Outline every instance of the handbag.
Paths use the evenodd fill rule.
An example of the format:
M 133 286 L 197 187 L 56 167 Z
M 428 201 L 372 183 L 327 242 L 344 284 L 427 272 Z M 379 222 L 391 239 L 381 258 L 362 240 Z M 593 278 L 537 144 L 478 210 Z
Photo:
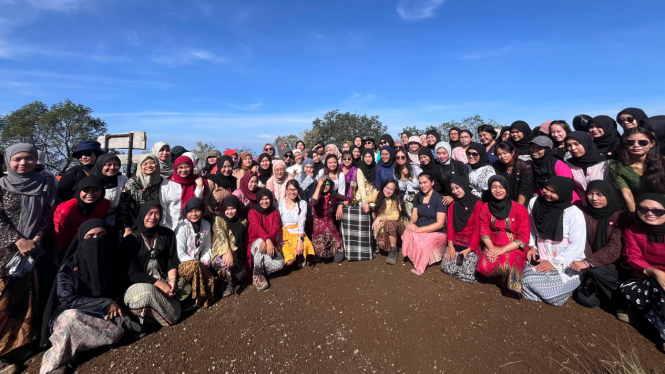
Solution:
M 12 244 L 11 248 L 17 251 L 6 266 L 7 270 L 8 268 L 7 275 L 13 277 L 22 277 L 33 270 L 35 266 L 36 259 L 45 253 L 44 249 L 40 246 L 39 250 L 35 253 L 31 255 L 27 256 L 23 256 L 18 249 L 17 244 Z

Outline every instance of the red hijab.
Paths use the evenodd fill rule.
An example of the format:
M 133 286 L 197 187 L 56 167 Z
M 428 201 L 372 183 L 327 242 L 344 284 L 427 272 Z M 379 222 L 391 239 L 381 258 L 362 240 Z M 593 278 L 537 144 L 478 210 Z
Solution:
M 257 186 L 253 191 L 249 190 L 249 186 L 248 185 L 251 178 L 255 176 L 258 178 L 258 173 L 247 173 L 241 178 L 240 185 L 240 189 L 244 196 L 246 198 L 256 205 L 257 201 L 257 197 L 256 195 L 261 189 Z
M 186 203 L 192 198 L 195 197 L 196 181 L 199 176 L 194 173 L 194 166 L 192 160 L 187 156 L 180 156 L 175 160 L 174 165 L 174 170 L 170 180 L 181 185 L 182 185 L 181 200 L 181 209 L 185 207 Z M 178 166 L 183 163 L 186 163 L 191 167 L 192 171 L 190 175 L 186 178 L 183 178 L 178 175 L 177 170 Z M 207 184 L 204 179 L 204 196 L 207 192 Z

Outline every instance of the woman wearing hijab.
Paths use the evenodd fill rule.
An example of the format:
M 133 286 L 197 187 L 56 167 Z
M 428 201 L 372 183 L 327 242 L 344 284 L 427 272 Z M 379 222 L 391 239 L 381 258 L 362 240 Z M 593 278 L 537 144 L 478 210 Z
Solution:
M 432 153 L 432 155 L 435 155 L 435 151 L 434 149 L 436 145 L 440 140 L 441 142 L 441 137 L 437 130 L 431 129 L 426 132 L 427 149 L 428 148 Z
M 128 272 L 129 281 L 131 285 L 124 294 L 124 301 L 131 313 L 138 317 L 141 324 L 145 323 L 146 318 L 156 322 L 165 327 L 173 325 L 179 320 L 181 312 L 178 285 L 178 268 L 179 262 L 177 248 L 177 241 L 174 233 L 171 229 L 158 225 L 162 218 L 162 208 L 159 201 L 149 201 L 142 205 L 131 234 L 122 239 L 120 247 L 132 256 Z
M 449 184 L 450 179 L 455 176 L 459 176 L 467 178 L 469 173 L 469 169 L 463 162 L 452 159 L 452 154 L 451 147 L 446 141 L 441 141 L 435 146 L 436 163 L 442 172 L 445 182 L 440 187 L 444 196 L 452 196 L 450 191 Z
M 378 190 L 383 182 L 394 177 L 394 158 L 395 150 L 390 146 L 382 146 L 380 153 L 380 158 L 375 170 L 375 185 Z
M 327 159 L 327 156 L 332 154 L 336 156 L 339 160 L 341 157 L 341 153 L 336 145 L 332 144 L 328 144 L 325 148 L 325 154 Z
M 586 207 L 583 211 L 586 224 L 587 235 L 584 254 L 585 260 L 573 261 L 570 266 L 572 270 L 580 272 L 580 280 L 581 284 L 576 291 L 576 300 L 582 305 L 589 308 L 599 307 L 602 302 L 613 308 L 619 307 L 620 293 L 618 291 L 620 283 L 620 275 L 617 268 L 622 248 L 622 234 L 625 228 L 632 223 L 632 217 L 621 208 L 620 200 L 616 191 L 609 182 L 601 180 L 590 181 L 586 191 Z
M 211 224 L 202 218 L 205 208 L 204 200 L 195 197 L 189 200 L 183 210 L 183 214 L 186 218 L 179 223 L 175 231 L 175 235 L 177 243 L 177 254 L 179 262 L 178 273 L 182 278 L 192 286 L 191 298 L 196 308 L 207 308 L 215 302 L 215 286 L 217 279 L 210 271 L 212 238 Z
M 273 203 L 274 199 L 270 190 L 265 188 L 260 190 L 257 196 L 258 204 L 253 206 L 248 215 L 249 226 L 248 257 L 253 268 L 253 284 L 258 291 L 268 289 L 270 286 L 266 278 L 266 276 L 283 268 L 284 264 L 284 258 L 278 247 L 280 243 L 278 242 L 282 227 L 279 211 L 276 210 Z
M 454 127 L 449 130 L 449 143 L 452 149 L 454 149 L 460 146 L 461 146 L 460 140 L 459 137 L 461 130 L 461 129 L 457 127 Z
M 123 237 L 132 233 L 131 229 L 138 215 L 141 205 L 147 201 L 155 200 L 159 200 L 159 192 L 163 178 L 160 172 L 160 159 L 151 154 L 141 154 L 138 159 L 136 175 L 128 180 L 122 190 L 118 207 L 118 222 L 119 226 L 124 232 Z
M 188 200 L 194 197 L 203 198 L 207 192 L 207 186 L 204 179 L 194 173 L 194 166 L 190 158 L 182 156 L 175 160 L 173 175 L 168 179 L 163 180 L 160 187 L 159 198 L 163 211 L 159 214 L 164 217 L 161 225 L 170 229 L 174 230 L 179 222 L 183 219 L 182 211 Z
M 461 130 L 459 137 L 460 141 L 460 145 L 452 150 L 452 158 L 457 161 L 459 161 L 465 164 L 468 164 L 468 160 L 466 156 L 466 152 L 469 148 L 472 141 L 473 136 L 470 130 Z
M 383 134 L 385 135 L 382 135 L 379 142 L 379 146 L 381 149 L 386 146 L 388 146 L 394 149 L 395 147 L 395 142 L 391 135 L 387 134 Z
M 549 183 L 549 179 L 555 176 L 560 176 L 572 179 L 573 175 L 568 165 L 553 155 L 552 148 L 553 144 L 550 138 L 542 135 L 533 139 L 530 149 L 532 161 L 532 165 L 534 181 L 534 195 L 542 196 L 544 187 Z M 580 199 L 577 193 L 573 190 L 573 202 L 577 203 Z
M 316 255 L 312 244 L 305 232 L 305 225 L 307 218 L 307 202 L 299 198 L 300 186 L 296 180 L 289 180 L 286 184 L 286 198 L 280 201 L 278 205 L 278 209 L 282 223 L 281 242 L 279 246 L 282 252 L 286 266 L 290 266 L 296 263 L 298 268 L 304 268 L 307 264 L 307 257 Z
M 303 161 L 303 169 L 301 173 L 294 178 L 298 182 L 300 186 L 302 191 L 307 191 L 310 186 L 314 184 L 317 178 L 314 172 L 314 161 L 310 158 L 308 158 Z M 300 197 L 305 198 L 304 195 Z
M 503 142 L 496 145 L 495 150 L 495 154 L 499 161 L 492 164 L 497 175 L 501 175 L 509 181 L 509 189 L 508 193 L 511 200 L 523 206 L 533 195 L 533 181 L 532 166 L 519 159 L 515 149 L 511 142 Z
M 489 185 L 489 179 L 496 174 L 496 173 L 493 167 L 490 163 L 484 145 L 477 143 L 471 143 L 466 152 L 469 163 L 468 164 L 471 169 L 469 173 L 468 179 L 470 183 L 471 193 L 477 197 L 482 199 L 484 194 L 488 189 Z
M 404 149 L 404 142 L 401 140 L 395 140 L 395 148 L 394 146 L 395 151 L 396 151 Z
M 241 204 L 239 213 L 241 216 L 246 218 L 247 214 L 252 206 L 257 203 L 256 196 L 260 189 L 258 186 L 259 182 L 259 178 L 258 174 L 254 173 L 246 173 L 240 181 L 240 185 L 238 189 L 234 191 L 232 195 L 237 197 Z
M 621 136 L 617 130 L 617 124 L 610 116 L 601 115 L 592 118 L 589 123 L 589 132 L 596 146 L 602 155 L 609 159 L 615 159 L 618 157 L 617 150 L 621 141 Z
M 97 158 L 104 153 L 99 142 L 90 140 L 88 141 L 82 141 L 78 143 L 76 151 L 72 153 L 73 158 L 78 161 L 78 165 L 73 166 L 64 173 L 57 184 L 59 201 L 62 202 L 70 200 L 75 197 L 76 191 L 78 190 L 77 183 L 83 178 L 90 175 L 90 173 L 95 164 Z
M 497 141 L 498 144 L 506 142 L 509 142 L 511 139 L 511 133 L 510 135 L 511 127 L 509 126 L 505 126 L 503 127 L 502 127 L 499 135 L 496 141 Z
M 446 205 L 453 201 L 449 193 L 449 180 L 448 175 L 445 174 L 442 167 L 437 163 L 427 147 L 422 147 L 418 152 L 419 156 L 421 173 L 426 172 L 430 174 L 434 179 L 433 190 L 442 196 L 444 205 Z
M 235 284 L 245 278 L 248 265 L 246 250 L 247 246 L 247 229 L 248 223 L 246 219 L 240 217 L 241 202 L 236 196 L 231 196 L 224 200 L 225 209 L 224 213 L 216 217 L 214 222 L 211 254 L 212 258 L 211 262 L 212 268 L 216 271 L 220 278 L 226 280 L 227 284 L 222 297 L 228 297 L 235 293 Z
M 406 146 L 407 146 L 408 154 L 412 167 L 416 167 L 420 168 L 419 152 L 421 147 L 418 136 L 411 136 L 409 140 Z
M 565 163 L 571 168 L 572 177 L 575 182 L 575 193 L 580 197 L 586 194 L 587 185 L 592 181 L 597 180 L 609 181 L 609 166 L 612 161 L 607 159 L 601 155 L 597 148 L 587 133 L 576 131 L 571 133 L 565 139 L 565 144 L 571 156 Z M 583 199 L 583 206 L 586 206 L 586 199 Z
M 338 194 L 335 188 L 335 184 L 330 177 L 325 176 L 318 179 L 316 187 L 309 203 L 312 208 L 313 216 L 313 230 L 312 241 L 316 255 L 320 258 L 330 258 L 334 256 L 337 263 L 343 260 L 344 252 L 343 243 L 341 235 L 335 221 L 341 221 L 343 213 L 343 206 L 348 206 L 350 199 L 348 197 Z
M 277 155 L 277 151 L 275 147 L 272 143 L 267 143 L 263 146 L 262 150 L 263 152 L 260 156 L 264 154 L 268 154 L 271 160 L 274 160 L 278 158 Z M 255 161 L 260 162 L 260 158 Z
M 65 255 L 65 251 L 70 245 L 82 223 L 93 218 L 105 218 L 110 205 L 110 201 L 104 199 L 105 190 L 104 188 L 105 184 L 103 179 L 95 176 L 87 176 L 78 183 L 79 190 L 74 198 L 59 205 L 56 210 L 54 216 L 55 242 L 56 250 L 61 259 Z
M 441 271 L 461 281 L 471 283 L 476 283 L 475 272 L 481 251 L 480 246 L 480 224 L 479 217 L 483 204 L 481 200 L 471 193 L 468 180 L 460 176 L 456 176 L 451 179 L 451 189 L 455 200 L 448 207 L 449 218 L 447 222 L 447 250 L 442 260 Z
M 35 260 L 45 252 L 40 243 L 52 225 L 54 208 L 57 198 L 55 179 L 47 177 L 34 171 L 37 163 L 38 153 L 34 145 L 19 143 L 5 149 L 5 163 L 7 174 L 0 179 L 0 338 L 0 368 L 4 369 L 9 366 L 5 359 L 6 354 L 26 345 L 34 338 L 36 333 L 31 323 L 37 308 L 37 290 L 35 289 L 33 269 L 28 266 L 16 267 L 14 261 L 27 265 L 30 259 Z
M 623 298 L 629 306 L 646 315 L 646 317 L 656 328 L 661 338 L 661 348 L 665 348 L 665 304 L 664 300 L 665 296 L 665 247 L 665 197 L 661 194 L 647 193 L 637 197 L 637 223 L 630 226 L 624 231 L 623 236 L 624 243 L 623 254 L 627 262 L 636 278 L 623 283 L 620 287 Z M 629 321 L 624 318 L 619 318 L 620 320 Z
M 658 115 L 641 120 L 638 127 L 642 127 L 652 132 L 658 140 L 659 148 L 661 155 L 665 154 L 665 115 Z
M 276 207 L 280 201 L 286 197 L 286 184 L 289 180 L 293 179 L 293 176 L 286 173 L 286 167 L 285 163 L 281 160 L 274 160 L 273 163 L 273 174 L 266 184 L 266 188 L 272 192 L 274 199 L 273 203 Z
M 665 194 L 665 162 L 658 148 L 658 142 L 653 132 L 640 127 L 625 131 L 618 151 L 619 159 L 610 165 L 610 181 L 616 189 L 622 193 L 628 209 L 631 213 L 635 211 L 635 197 L 650 192 Z
M 238 183 L 237 187 L 240 188 L 240 182 L 244 175 L 251 172 L 256 173 L 257 163 L 253 159 L 251 153 L 247 152 L 243 152 L 240 156 L 237 168 L 234 168 L 233 175 L 236 179 Z
M 233 174 L 233 161 L 230 156 L 224 155 L 218 159 L 216 170 L 207 177 L 207 185 L 209 193 L 204 195 L 205 209 L 205 217 L 213 217 L 223 213 L 224 208 L 223 203 L 224 199 L 231 195 L 237 189 L 237 181 Z
M 389 254 L 385 263 L 395 266 L 399 253 L 399 245 L 408 221 L 406 210 L 397 180 L 389 178 L 380 185 L 378 190 L 366 198 L 362 205 L 364 212 L 369 214 L 373 209 L 375 218 L 371 227 L 379 249 Z M 370 203 L 375 204 L 372 210 L 370 206 Z
M 646 114 L 642 109 L 636 108 L 626 108 L 618 113 L 616 117 L 616 122 L 622 127 L 624 131 L 633 128 L 638 127 L 639 122 L 649 117 Z
M 562 306 L 580 284 L 579 272 L 571 268 L 574 262 L 584 260 L 587 230 L 584 216 L 581 210 L 573 204 L 574 182 L 569 178 L 558 176 L 551 177 L 543 189 L 543 195 L 529 202 L 529 209 L 531 220 L 530 248 L 526 254 L 528 263 L 523 271 L 522 280 L 523 296 L 529 300 L 543 302 L 555 306 Z
M 357 181 L 358 184 L 356 200 L 360 201 L 364 200 L 369 195 L 376 191 L 376 186 L 375 182 L 376 178 L 376 163 L 374 157 L 374 151 L 370 148 L 365 148 L 362 152 L 361 160 L 358 166 Z
M 291 165 L 287 167 L 286 172 L 290 175 L 294 176 L 298 174 L 302 171 L 302 162 L 304 159 L 304 157 L 301 151 L 296 149 L 292 151 L 294 161 Z
M 287 169 L 292 166 L 295 162 L 295 159 L 294 154 L 290 147 L 287 146 L 280 150 L 279 155 L 280 160 L 282 160 L 285 164 Z M 293 173 L 288 173 L 291 174 Z
M 97 158 L 95 165 L 91 171 L 91 175 L 101 177 L 105 182 L 105 198 L 111 202 L 110 207 L 107 213 L 106 220 L 110 228 L 116 227 L 116 214 L 120 200 L 120 196 L 128 177 L 119 173 L 121 163 L 118 157 L 113 154 L 105 153 Z M 115 230 L 109 233 L 112 238 L 115 234 Z
M 272 176 L 273 170 L 273 163 L 272 165 L 273 160 L 269 153 L 264 153 L 258 156 L 258 161 L 257 171 L 259 175 L 259 187 L 264 188 L 268 181 Z
M 341 171 L 344 175 L 346 194 L 346 196 L 352 199 L 356 191 L 357 187 L 357 168 L 354 164 L 354 160 L 351 151 L 346 151 L 342 153 L 342 164 Z
M 482 249 L 476 270 L 483 276 L 497 278 L 501 286 L 519 296 L 522 294 L 522 272 L 525 265 L 525 251 L 529 238 L 530 228 L 529 213 L 525 207 L 509 198 L 509 184 L 506 178 L 496 175 L 489 179 L 490 192 L 488 202 L 483 204 L 479 219 L 480 227 L 480 237 Z
M 181 156 L 188 152 L 184 147 L 177 145 L 173 147 L 172 148 L 170 153 L 171 155 L 171 162 L 175 162 L 176 159 Z
M 526 122 L 522 121 L 516 121 L 511 124 L 510 129 L 512 143 L 516 150 L 519 159 L 526 161 L 531 161 L 530 149 L 530 145 L 535 136 L 530 127 Z
M 44 374 L 59 370 L 66 372 L 67 366 L 78 353 L 117 343 L 122 338 L 125 328 L 132 328 L 139 332 L 141 327 L 124 316 L 120 306 L 113 299 L 112 289 L 119 277 L 113 262 L 116 257 L 111 249 L 107 247 L 107 226 L 103 219 L 93 218 L 82 224 L 70 246 L 65 259 L 58 273 L 56 282 L 53 286 L 43 320 L 41 346 L 53 345 L 43 355 L 39 372 Z

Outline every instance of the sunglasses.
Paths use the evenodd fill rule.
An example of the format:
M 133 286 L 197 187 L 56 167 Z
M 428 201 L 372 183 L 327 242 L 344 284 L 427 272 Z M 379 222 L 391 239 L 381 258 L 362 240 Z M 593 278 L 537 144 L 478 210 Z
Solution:
M 406 156 L 398 156 L 397 155 L 396 160 L 405 160 L 406 158 Z
M 380 143 L 381 145 L 388 144 L 386 141 L 381 141 Z
M 373 144 L 373 142 L 371 141 L 367 141 L 363 143 L 366 145 L 369 144 Z
M 343 158 L 343 161 L 352 161 L 352 158 Z
M 400 150 L 403 149 L 403 146 L 396 146 L 396 148 L 395 146 L 396 150 Z
M 284 154 L 284 158 L 293 158 L 294 156 L 290 154 L 286 154 L 285 156 Z
M 625 140 L 624 143 L 628 146 L 634 146 L 636 142 L 640 147 L 645 147 L 649 145 L 650 143 L 650 141 L 646 140 Z
M 82 151 L 81 154 L 81 156 L 89 157 L 94 153 L 91 151 Z
M 270 147 L 266 147 L 265 149 L 264 147 L 264 151 L 274 151 L 274 148 Z
M 622 119 L 623 118 L 619 118 L 618 122 L 619 124 L 627 122 L 629 123 L 634 121 L 634 117 L 629 117 Z
M 467 157 L 479 157 L 479 153 L 475 152 L 467 152 Z
M 665 209 L 652 209 L 642 206 L 638 206 L 636 210 L 637 210 L 638 213 L 645 215 L 651 212 L 654 216 L 658 217 L 662 217 L 665 213 Z

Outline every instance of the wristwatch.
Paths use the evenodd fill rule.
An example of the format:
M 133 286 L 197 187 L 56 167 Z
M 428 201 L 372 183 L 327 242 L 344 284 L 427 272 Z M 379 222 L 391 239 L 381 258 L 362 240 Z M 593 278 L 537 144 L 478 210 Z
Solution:
M 300 237 L 297 239 L 303 242 L 305 241 L 305 237 Z

